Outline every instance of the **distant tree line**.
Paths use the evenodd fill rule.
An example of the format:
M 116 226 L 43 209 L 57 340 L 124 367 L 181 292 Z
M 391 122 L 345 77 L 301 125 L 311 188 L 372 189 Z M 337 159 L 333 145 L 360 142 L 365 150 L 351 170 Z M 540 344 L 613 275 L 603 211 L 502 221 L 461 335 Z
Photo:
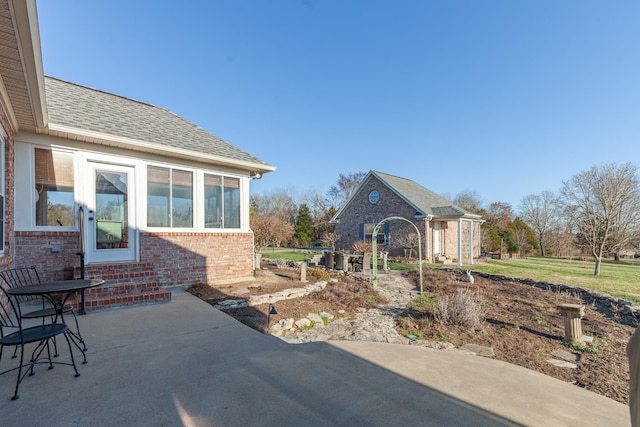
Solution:
M 467 211 L 481 215 L 485 222 L 482 227 L 482 250 L 486 253 L 517 253 L 523 256 L 532 255 L 566 257 L 589 257 L 595 261 L 595 275 L 599 275 L 602 258 L 609 255 L 618 259 L 622 253 L 632 255 L 640 252 L 640 184 L 637 166 L 629 162 L 624 164 L 606 163 L 580 172 L 567 181 L 562 181 L 560 190 L 557 194 L 550 190 L 523 196 L 515 212 L 510 203 L 494 202 L 485 205 L 476 190 L 464 190 L 450 201 Z M 310 190 L 302 197 L 297 197 L 293 191 L 282 190 L 251 196 L 251 227 L 254 232 L 257 246 L 307 246 L 317 245 L 333 247 L 338 237 L 330 220 L 340 207 L 347 201 L 367 173 L 339 174 L 337 182 L 325 193 L 317 189 Z M 394 236 L 400 245 L 412 252 L 417 244 L 417 236 Z

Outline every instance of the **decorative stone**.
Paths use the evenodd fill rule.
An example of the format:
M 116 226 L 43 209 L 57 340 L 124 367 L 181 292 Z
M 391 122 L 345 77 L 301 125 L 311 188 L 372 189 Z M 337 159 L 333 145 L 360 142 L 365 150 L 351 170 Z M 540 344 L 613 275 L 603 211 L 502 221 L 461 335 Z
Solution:
M 461 349 L 475 354 L 479 356 L 488 357 L 494 357 L 495 353 L 491 347 L 482 346 L 474 344 L 466 344 L 460 347 Z
M 324 323 L 322 318 L 319 314 L 315 313 L 309 313 L 307 316 L 308 319 L 313 323 Z
M 294 323 L 298 328 L 302 329 L 309 328 L 307 327 L 311 326 L 311 322 L 308 318 L 304 318 L 296 321 Z
M 576 362 L 580 359 L 579 355 L 574 354 L 564 350 L 557 349 L 552 352 L 551 355 L 559 359 L 570 362 Z
M 547 362 L 557 367 L 573 369 L 577 369 L 578 367 L 577 365 L 566 361 L 555 359 L 548 359 Z

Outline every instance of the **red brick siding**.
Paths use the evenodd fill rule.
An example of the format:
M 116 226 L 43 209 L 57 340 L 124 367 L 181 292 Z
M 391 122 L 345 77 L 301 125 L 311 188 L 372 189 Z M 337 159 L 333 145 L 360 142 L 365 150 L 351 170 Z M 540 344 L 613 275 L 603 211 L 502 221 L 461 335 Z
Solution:
M 376 223 L 389 216 L 400 216 L 414 223 L 421 232 L 423 259 L 434 262 L 433 245 L 433 221 L 429 222 L 419 219 L 415 219 L 416 210 L 411 208 L 409 204 L 383 184 L 373 177 L 362 189 L 341 214 L 340 221 L 336 226 L 336 232 L 339 237 L 336 247 L 342 250 L 350 250 L 355 241 L 360 240 L 359 227 L 360 223 Z M 457 220 L 441 222 L 441 254 L 451 258 L 458 258 Z M 397 237 L 407 232 L 415 233 L 415 229 L 403 220 L 390 221 L 390 231 L 391 237 L 390 246 L 386 248 L 392 255 L 403 255 L 403 249 L 397 245 Z M 480 253 L 480 224 L 474 224 L 474 257 L 478 257 Z M 375 189 L 381 194 L 378 203 L 372 204 L 368 201 L 369 193 Z M 468 230 L 469 222 L 463 220 L 463 229 Z M 463 250 L 463 259 L 468 258 L 468 250 Z M 462 244 L 468 244 L 468 240 L 464 240 Z
M 249 233 L 195 233 L 161 232 L 156 233 L 142 232 L 140 236 L 141 253 L 141 261 L 153 264 L 161 285 L 208 283 L 216 283 L 246 279 L 253 276 L 253 235 Z
M 177 232 L 159 233 L 140 232 L 141 262 L 146 263 L 155 271 L 160 285 L 207 283 L 215 283 L 245 279 L 253 276 L 253 235 L 249 233 L 181 233 Z M 36 266 L 43 280 L 62 280 L 64 276 L 64 267 L 78 267 L 80 261 L 77 254 L 79 249 L 79 232 L 21 231 L 16 233 L 16 266 Z M 52 252 L 52 247 L 60 248 L 60 252 Z M 109 271 L 106 264 L 101 270 Z M 118 263 L 120 269 L 127 264 Z
M 340 221 L 336 226 L 336 232 L 339 236 L 336 249 L 350 250 L 354 242 L 360 240 L 359 227 L 361 223 L 376 223 L 389 216 L 399 216 L 407 219 L 415 224 L 421 232 L 421 238 L 423 242 L 423 259 L 429 254 L 425 250 L 426 243 L 424 221 L 415 219 L 416 211 L 409 206 L 405 201 L 374 178 L 366 184 L 341 214 Z M 407 232 L 415 233 L 415 229 L 405 221 L 397 220 L 389 223 L 391 237 L 390 244 L 386 249 L 393 255 L 403 255 L 403 249 L 397 246 L 397 237 Z M 381 196 L 377 204 L 370 204 L 368 197 L 372 190 L 377 190 Z
M 33 266 L 37 268 L 41 280 L 64 280 L 64 267 L 79 267 L 80 259 L 77 254 L 80 250 L 79 239 L 79 232 L 65 231 L 60 232 L 52 231 L 17 231 L 15 235 L 16 246 L 15 249 L 16 267 Z M 61 252 L 53 252 L 51 248 L 59 248 Z
M 4 254 L 0 258 L 0 270 L 8 269 L 13 267 L 14 245 L 14 239 L 13 235 L 14 225 L 14 138 L 14 132 L 10 125 L 5 112 L 0 105 L 0 125 L 8 136 L 7 142 L 5 146 L 5 161 L 4 165 L 5 175 L 5 215 Z

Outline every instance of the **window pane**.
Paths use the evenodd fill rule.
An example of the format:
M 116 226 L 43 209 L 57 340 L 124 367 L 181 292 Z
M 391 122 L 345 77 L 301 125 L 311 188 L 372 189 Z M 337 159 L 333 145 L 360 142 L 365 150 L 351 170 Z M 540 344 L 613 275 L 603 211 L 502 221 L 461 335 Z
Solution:
M 148 190 L 147 209 L 147 225 L 153 227 L 170 227 L 170 170 L 167 168 L 148 166 L 147 171 L 147 186 Z
M 70 154 L 35 148 L 35 178 L 37 195 L 36 196 L 36 226 L 75 226 L 74 203 L 74 179 L 73 156 Z
M 193 227 L 193 172 L 174 170 L 172 172 L 172 209 L 173 219 L 172 223 L 173 227 Z
M 210 175 L 204 174 L 204 181 L 205 205 L 205 228 L 222 228 L 222 177 L 215 175 Z
M 240 228 L 240 199 L 239 178 L 224 178 L 224 228 Z

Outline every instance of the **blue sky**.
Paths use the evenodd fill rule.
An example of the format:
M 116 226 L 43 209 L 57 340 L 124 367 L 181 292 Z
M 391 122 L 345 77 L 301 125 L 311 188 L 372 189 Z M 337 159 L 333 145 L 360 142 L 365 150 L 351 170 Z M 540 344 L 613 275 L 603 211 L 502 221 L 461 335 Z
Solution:
M 604 162 L 640 162 L 640 3 L 636 0 L 597 1 L 355 0 L 213 0 L 192 2 L 40 0 L 38 5 L 44 68 L 48 75 L 164 107 L 278 168 L 252 184 L 252 193 L 286 190 L 301 196 L 313 189 L 326 192 L 342 173 L 376 170 L 412 179 L 435 192 L 452 197 L 465 190 L 477 191 L 484 203 L 509 202 L 515 209 L 524 196 L 548 190 L 557 191 L 563 182 L 579 172 Z

